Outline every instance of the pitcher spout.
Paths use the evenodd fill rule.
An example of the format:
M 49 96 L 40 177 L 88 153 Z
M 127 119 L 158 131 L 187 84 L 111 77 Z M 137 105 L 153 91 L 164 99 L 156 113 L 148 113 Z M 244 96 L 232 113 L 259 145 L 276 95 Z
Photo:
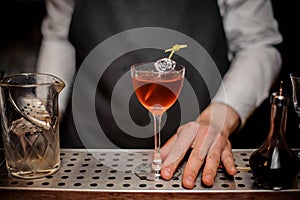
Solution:
M 59 93 L 63 90 L 64 86 L 65 88 L 65 83 L 60 79 L 56 77 L 53 78 L 55 79 L 53 84 L 54 88 L 58 94 Z

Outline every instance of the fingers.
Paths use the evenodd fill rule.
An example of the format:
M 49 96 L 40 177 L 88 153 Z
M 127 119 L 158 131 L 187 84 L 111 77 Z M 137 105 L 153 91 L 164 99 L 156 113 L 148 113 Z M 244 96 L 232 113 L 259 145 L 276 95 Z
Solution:
M 237 168 L 236 170 L 233 154 L 231 149 L 231 145 L 228 141 L 229 144 L 227 144 L 221 155 L 221 160 L 226 170 L 229 175 L 235 175 L 237 172 Z
M 215 139 L 217 134 L 219 134 L 218 131 L 210 127 L 207 127 L 200 130 L 199 131 L 197 137 L 195 141 L 194 147 L 190 155 L 184 170 L 183 176 L 182 183 L 185 188 L 191 189 L 194 187 L 195 181 L 197 177 L 201 167 L 203 165 L 206 155 Z
M 183 173 L 182 180 L 182 186 L 188 189 L 192 189 L 194 187 L 196 178 L 197 178 L 199 171 L 201 167 L 204 162 L 205 158 L 205 154 L 201 154 L 198 150 L 194 148 L 190 155 Z
M 203 170 L 202 181 L 205 185 L 210 186 L 212 186 L 214 182 L 215 177 L 220 163 L 220 153 L 218 150 L 210 152 L 207 156 L 206 161 L 206 162 L 205 166 Z
M 223 164 L 228 174 L 233 175 L 237 173 L 235 166 L 231 149 L 231 145 L 227 138 L 226 138 L 220 134 L 216 141 L 217 141 L 212 147 L 206 158 L 206 162 L 205 166 L 203 170 L 202 181 L 205 185 L 210 186 L 214 184 L 215 177 L 217 173 L 217 170 L 219 166 L 220 162 L 220 157 L 221 159 Z
M 237 170 L 236 170 L 230 143 L 227 137 L 220 133 L 218 130 L 211 126 L 207 125 L 201 125 L 196 122 L 191 122 L 184 125 L 179 128 L 177 133 L 166 143 L 162 149 L 163 158 L 165 158 L 161 172 L 161 177 L 167 180 L 171 179 L 179 164 L 190 147 L 194 147 L 193 148 L 185 167 L 182 178 L 182 186 L 188 189 L 192 189 L 194 185 L 201 167 L 205 160 L 205 165 L 203 171 L 202 181 L 205 185 L 209 186 L 213 185 L 216 174 L 221 160 L 225 168 L 230 175 L 236 174 Z
M 164 161 L 162 171 L 161 169 L 161 174 L 163 178 L 167 180 L 171 179 L 178 166 L 193 142 L 198 131 L 199 125 L 199 124 L 195 122 L 191 122 L 189 123 L 184 125 L 179 128 L 176 137 L 171 138 L 171 141 L 166 144 L 163 148 L 162 153 L 164 157 L 167 153 L 168 154 Z
M 164 145 L 161 149 L 161 156 L 162 160 L 165 160 L 172 148 L 176 142 L 177 140 L 178 134 L 178 130 L 177 133 L 172 136 Z

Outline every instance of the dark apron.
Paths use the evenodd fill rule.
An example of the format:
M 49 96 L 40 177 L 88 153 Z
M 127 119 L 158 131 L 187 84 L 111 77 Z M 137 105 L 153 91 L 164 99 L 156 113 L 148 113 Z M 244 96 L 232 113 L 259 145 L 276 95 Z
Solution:
M 187 35 L 192 38 L 202 46 L 209 54 L 217 66 L 222 77 L 228 69 L 229 65 L 227 57 L 227 46 L 222 21 L 216 0 L 125 0 L 121 1 L 111 0 L 77 0 L 71 23 L 69 37 L 76 50 L 76 54 L 77 70 L 91 51 L 102 42 L 114 35 L 130 29 L 145 27 L 160 27 L 174 30 Z M 123 55 L 110 64 L 99 79 L 98 87 L 95 97 L 95 102 L 102 102 L 95 105 L 98 121 L 107 138 L 114 144 L 119 147 L 126 148 L 152 148 L 154 141 L 153 136 L 146 138 L 141 138 L 132 136 L 123 131 L 117 124 L 114 119 L 111 109 L 111 100 L 114 87 L 123 74 L 127 73 L 130 65 L 141 62 L 154 61 L 167 55 L 162 50 L 156 49 L 139 49 Z M 186 66 L 186 78 L 192 86 L 196 94 L 198 101 L 199 110 L 203 110 L 209 103 L 210 99 L 206 85 L 201 76 L 190 63 L 178 55 L 174 55 L 173 59 L 179 63 Z M 72 119 L 71 99 L 66 114 L 61 124 L 61 143 L 62 147 L 71 147 L 75 148 L 84 146 L 77 132 Z M 177 101 L 167 112 L 167 118 L 162 129 L 162 144 L 173 134 L 180 125 L 180 106 Z M 138 126 L 144 126 L 151 123 L 148 113 L 139 103 L 133 93 L 128 106 L 131 118 Z M 88 124 L 88 118 L 87 122 L 81 121 Z M 189 120 L 194 120 L 194 117 Z

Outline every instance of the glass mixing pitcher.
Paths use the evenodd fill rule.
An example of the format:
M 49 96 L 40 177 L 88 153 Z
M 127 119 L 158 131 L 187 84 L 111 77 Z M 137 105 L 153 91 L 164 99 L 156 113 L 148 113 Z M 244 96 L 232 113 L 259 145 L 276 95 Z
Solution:
M 2 120 L 3 140 L 7 170 L 10 175 L 21 178 L 40 178 L 52 174 L 58 170 L 60 166 L 59 129 L 59 121 L 58 96 L 65 85 L 63 81 L 56 77 L 48 74 L 28 73 L 24 73 L 5 77 L 0 81 L 1 95 L 0 103 Z

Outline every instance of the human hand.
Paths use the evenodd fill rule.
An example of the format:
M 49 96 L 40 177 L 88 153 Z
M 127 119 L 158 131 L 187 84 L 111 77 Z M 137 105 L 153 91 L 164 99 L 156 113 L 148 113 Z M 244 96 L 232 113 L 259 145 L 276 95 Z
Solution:
M 181 126 L 176 133 L 163 147 L 161 151 L 162 157 L 165 160 L 161 172 L 162 177 L 167 180 L 171 179 L 175 171 L 189 149 L 192 148 L 191 152 L 183 173 L 182 184 L 184 188 L 193 189 L 198 174 L 202 165 L 206 162 L 203 171 L 202 181 L 205 185 L 209 186 L 213 185 L 215 176 L 221 160 L 228 174 L 233 175 L 237 172 L 233 159 L 233 156 L 230 142 L 228 138 L 231 132 L 233 132 L 237 127 L 239 123 L 239 117 L 237 113 L 229 107 L 219 103 L 213 103 L 199 115 L 198 119 L 194 122 L 190 122 Z

